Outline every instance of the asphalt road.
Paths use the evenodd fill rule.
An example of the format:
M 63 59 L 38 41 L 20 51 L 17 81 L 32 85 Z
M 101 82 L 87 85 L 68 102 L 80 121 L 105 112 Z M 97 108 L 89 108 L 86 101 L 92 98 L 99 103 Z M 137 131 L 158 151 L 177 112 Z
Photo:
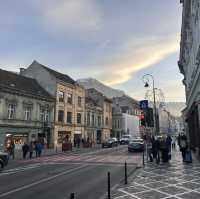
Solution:
M 69 154 L 60 154 L 52 156 L 44 157 L 37 159 L 23 161 L 19 161 L 17 165 L 9 168 L 0 173 L 0 198 L 11 199 L 64 199 L 69 199 L 70 193 L 74 192 L 77 199 L 92 199 L 103 198 L 103 196 L 107 191 L 107 172 L 110 171 L 111 175 L 111 187 L 113 187 L 121 182 L 124 177 L 124 162 L 128 162 L 128 172 L 133 172 L 136 167 L 142 163 L 142 154 L 133 153 L 129 154 L 127 151 L 127 146 L 121 146 L 111 149 L 105 149 L 93 152 L 90 152 L 82 154 L 73 153 Z

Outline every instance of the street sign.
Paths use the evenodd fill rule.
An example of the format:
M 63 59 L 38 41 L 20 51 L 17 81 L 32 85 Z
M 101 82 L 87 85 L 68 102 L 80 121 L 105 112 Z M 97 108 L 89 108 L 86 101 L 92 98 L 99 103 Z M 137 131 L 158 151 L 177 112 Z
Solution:
M 148 109 L 148 100 L 144 100 L 140 101 L 140 108 L 143 109 Z

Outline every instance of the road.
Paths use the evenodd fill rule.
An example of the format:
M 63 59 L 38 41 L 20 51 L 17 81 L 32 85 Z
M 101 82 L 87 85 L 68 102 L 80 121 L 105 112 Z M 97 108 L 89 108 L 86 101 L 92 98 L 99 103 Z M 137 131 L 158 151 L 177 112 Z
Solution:
M 110 171 L 111 175 L 111 187 L 112 187 L 119 183 L 124 177 L 124 163 L 126 160 L 128 167 L 128 172 L 133 172 L 136 167 L 142 163 L 142 155 L 138 153 L 134 154 L 133 153 L 129 154 L 127 151 L 127 146 L 121 146 L 110 149 L 103 149 L 93 152 L 81 153 L 59 154 L 51 156 L 43 157 L 36 159 L 20 161 L 12 168 L 8 168 L 0 173 L 0 198 L 9 199 L 49 199 L 53 198 L 60 199 L 68 199 L 71 192 L 75 192 L 77 199 L 88 199 L 101 198 L 107 192 L 107 172 Z

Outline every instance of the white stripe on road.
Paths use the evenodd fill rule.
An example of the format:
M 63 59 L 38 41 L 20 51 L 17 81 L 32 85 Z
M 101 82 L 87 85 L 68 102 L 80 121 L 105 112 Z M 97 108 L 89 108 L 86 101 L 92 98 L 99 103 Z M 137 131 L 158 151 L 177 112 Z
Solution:
M 81 166 L 73 169 L 68 170 L 64 172 L 62 172 L 53 176 L 46 178 L 30 184 L 28 185 L 23 186 L 12 190 L 4 193 L 0 194 L 0 198 L 4 197 L 11 194 L 21 191 L 25 189 L 27 189 L 42 183 L 47 182 L 63 175 L 65 175 L 75 171 L 83 168 L 87 168 L 89 166 L 87 165 L 83 165 L 85 166 Z

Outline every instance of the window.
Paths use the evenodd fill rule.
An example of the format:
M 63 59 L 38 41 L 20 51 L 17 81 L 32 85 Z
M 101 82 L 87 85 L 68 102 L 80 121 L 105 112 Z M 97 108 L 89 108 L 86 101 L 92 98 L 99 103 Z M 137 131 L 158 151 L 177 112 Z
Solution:
M 78 97 L 78 106 L 81 107 L 82 105 L 82 99 L 79 95 Z
M 72 104 L 72 94 L 68 93 L 67 96 L 67 102 L 68 104 Z
M 93 113 L 92 115 L 92 126 L 96 125 L 95 124 L 95 118 Z
M 44 120 L 45 122 L 49 122 L 49 110 L 45 110 L 44 116 Z
M 58 122 L 63 122 L 64 120 L 64 111 L 63 110 L 59 110 L 58 113 Z
M 15 115 L 16 105 L 13 104 L 9 104 L 8 107 L 8 119 L 14 119 Z
M 117 123 L 117 128 L 120 128 L 120 120 L 118 118 Z
M 43 122 L 44 122 L 44 109 L 42 108 L 40 108 L 40 121 Z
M 77 113 L 77 123 L 80 124 L 81 124 L 81 113 Z
M 67 123 L 70 124 L 72 123 L 72 112 L 67 112 Z
M 64 102 L 64 92 L 60 91 L 58 91 L 58 96 L 59 102 Z
M 90 113 L 87 113 L 87 125 L 90 126 Z
M 98 116 L 98 125 L 100 128 L 101 124 L 101 116 Z
M 105 123 L 107 127 L 109 122 L 108 120 L 108 117 L 106 117 L 106 120 Z
M 26 107 L 24 112 L 25 116 L 25 120 L 27 121 L 31 120 L 31 108 L 30 107 Z

